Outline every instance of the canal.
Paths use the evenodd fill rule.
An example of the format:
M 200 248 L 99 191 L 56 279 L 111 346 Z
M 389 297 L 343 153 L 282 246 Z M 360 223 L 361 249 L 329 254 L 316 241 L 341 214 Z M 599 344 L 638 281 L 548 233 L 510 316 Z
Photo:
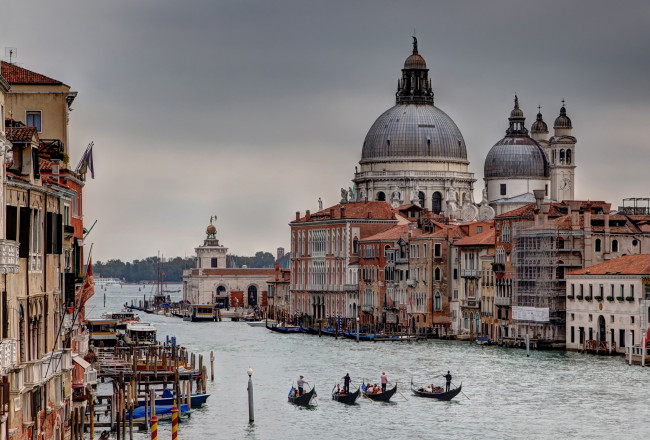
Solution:
M 547 438 L 648 438 L 650 434 L 650 369 L 626 365 L 621 357 L 601 357 L 571 353 L 532 351 L 528 358 L 525 350 L 480 346 L 463 342 L 435 340 L 411 343 L 358 343 L 348 340 L 306 335 L 282 335 L 241 323 L 189 323 L 179 319 L 141 313 L 141 319 L 157 326 L 159 338 L 175 335 L 180 344 L 208 359 L 211 349 L 215 354 L 215 382 L 208 381 L 209 398 L 206 407 L 194 410 L 191 419 L 179 426 L 179 439 L 306 439 L 352 438 L 359 439 L 392 438 L 494 438 L 498 439 Z M 377 384 L 383 370 L 408 400 L 397 394 L 390 403 L 371 403 L 361 397 L 355 406 L 346 406 L 330 400 L 331 389 L 347 371 L 357 385 L 363 378 Z M 99 316 L 103 312 L 120 310 L 125 302 L 136 301 L 149 294 L 151 287 L 117 286 L 104 291 L 97 286 L 95 296 L 87 302 L 88 316 Z M 462 382 L 467 398 L 461 395 L 449 403 L 414 397 L 409 390 L 409 382 L 445 384 L 440 376 L 450 369 L 456 385 Z M 300 374 L 317 389 L 319 406 L 309 409 L 297 408 L 287 403 L 287 393 Z M 255 423 L 248 425 L 247 371 L 250 366 L 254 370 Z M 159 425 L 159 440 L 171 440 L 171 425 L 167 422 Z M 149 439 L 149 433 L 136 433 L 135 439 Z

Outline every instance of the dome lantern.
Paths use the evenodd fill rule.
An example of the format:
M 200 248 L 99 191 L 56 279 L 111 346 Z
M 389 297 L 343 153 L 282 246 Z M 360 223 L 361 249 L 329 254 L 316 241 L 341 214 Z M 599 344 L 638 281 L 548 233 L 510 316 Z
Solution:
M 416 103 L 433 104 L 433 98 L 434 96 L 431 85 L 431 81 L 428 77 L 428 71 L 426 62 L 422 56 L 418 53 L 417 38 L 413 36 L 413 50 L 411 55 L 405 60 L 402 72 L 402 79 L 398 81 L 398 89 L 396 95 L 396 103 Z
M 538 106 L 538 113 L 536 119 L 536 120 L 531 126 L 531 133 L 538 134 L 548 134 L 548 127 L 546 123 L 544 121 L 541 112 L 541 106 Z

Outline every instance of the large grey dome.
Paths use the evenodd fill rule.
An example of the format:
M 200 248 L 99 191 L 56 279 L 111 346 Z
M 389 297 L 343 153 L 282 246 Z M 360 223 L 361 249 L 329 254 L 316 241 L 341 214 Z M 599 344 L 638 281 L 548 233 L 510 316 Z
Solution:
M 362 157 L 360 163 L 389 159 L 424 160 L 455 160 L 467 163 L 467 153 L 465 143 L 460 131 L 451 118 L 441 110 L 431 104 L 398 104 L 383 113 L 374 123 L 367 134 L 363 144 Z
M 549 177 L 549 168 L 546 156 L 540 145 L 534 140 L 527 136 L 506 136 L 492 147 L 486 158 L 484 168 L 484 178 L 535 178 L 544 179 Z

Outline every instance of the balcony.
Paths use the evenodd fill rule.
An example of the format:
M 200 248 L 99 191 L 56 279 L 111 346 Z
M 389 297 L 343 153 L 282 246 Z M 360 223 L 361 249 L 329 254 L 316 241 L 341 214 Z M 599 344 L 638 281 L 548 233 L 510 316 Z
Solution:
M 408 279 L 407 281 L 407 285 L 410 287 L 415 287 L 418 283 L 418 281 L 414 279 Z
M 6 274 L 11 273 L 15 274 L 19 273 L 19 246 L 17 242 L 12 240 L 0 239 L 0 274 Z
M 46 381 L 55 375 L 68 370 L 72 370 L 72 356 L 70 350 L 66 349 L 51 353 L 49 353 L 41 359 L 37 361 L 30 361 L 25 363 L 25 384 L 29 386 L 37 385 Z
M 461 305 L 462 307 L 471 308 L 478 308 L 479 306 L 479 302 L 475 299 L 467 299 L 461 301 Z
M 85 372 L 84 380 L 86 385 L 93 385 L 97 384 L 97 370 L 91 367 L 92 368 L 88 368 Z
M 494 299 L 494 301 L 495 305 L 500 306 L 510 306 L 511 304 L 511 299 L 510 297 L 500 296 L 496 296 Z
M 361 308 L 362 312 L 371 313 L 373 310 L 373 306 L 369 305 L 362 305 Z
M 64 233 L 67 238 L 72 237 L 74 234 L 75 230 L 74 226 L 70 225 L 64 225 Z
M 15 339 L 4 339 L 0 344 L 0 372 L 3 376 L 16 367 L 18 363 L 17 340 Z
M 347 291 L 358 291 L 358 284 L 344 284 L 344 290 Z
M 461 272 L 461 277 L 466 278 L 480 278 L 480 270 L 476 269 L 463 269 Z

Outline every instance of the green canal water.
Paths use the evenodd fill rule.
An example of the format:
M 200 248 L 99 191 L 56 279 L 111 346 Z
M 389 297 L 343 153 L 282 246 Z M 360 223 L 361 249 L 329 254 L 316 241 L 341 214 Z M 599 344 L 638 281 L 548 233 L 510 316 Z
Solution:
M 371 439 L 469 438 L 522 439 L 552 438 L 625 439 L 650 438 L 650 369 L 626 365 L 622 357 L 601 357 L 571 353 L 532 351 L 528 358 L 524 350 L 480 346 L 463 342 L 434 340 L 412 343 L 358 343 L 354 341 L 307 335 L 282 335 L 241 323 L 196 323 L 141 313 L 141 320 L 155 323 L 160 338 L 175 335 L 180 344 L 208 359 L 211 349 L 215 354 L 215 382 L 208 381 L 209 398 L 206 407 L 194 410 L 190 420 L 179 426 L 179 439 L 323 439 L 338 438 Z M 347 371 L 357 385 L 363 380 L 377 382 L 383 370 L 408 400 L 398 394 L 388 403 L 371 403 L 361 397 L 353 407 L 331 401 L 330 391 Z M 88 304 L 88 316 L 97 316 L 106 311 L 119 311 L 125 302 L 136 301 L 149 294 L 151 287 L 119 286 L 97 291 Z M 444 378 L 438 377 L 449 369 L 471 400 L 460 395 L 450 403 L 414 397 L 409 390 L 409 382 L 443 384 Z M 319 406 L 307 409 L 295 407 L 287 402 L 287 393 L 300 374 L 317 389 Z M 246 369 L 253 368 L 255 423 L 248 424 L 247 376 Z M 167 422 L 159 425 L 159 440 L 171 440 L 171 424 Z M 150 439 L 149 433 L 136 433 L 134 439 Z

